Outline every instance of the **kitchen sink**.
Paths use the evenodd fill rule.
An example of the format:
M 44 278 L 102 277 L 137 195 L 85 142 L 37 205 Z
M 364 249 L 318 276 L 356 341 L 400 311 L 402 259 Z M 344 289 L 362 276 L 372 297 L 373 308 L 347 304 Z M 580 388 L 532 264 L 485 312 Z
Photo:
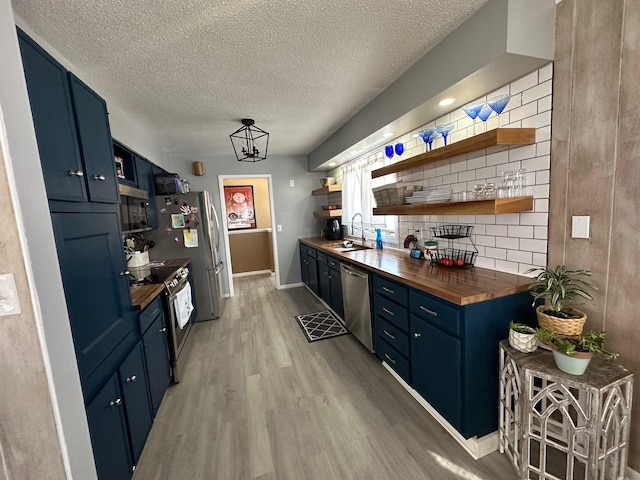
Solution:
M 340 252 L 348 252 L 361 250 L 370 249 L 371 247 L 364 246 L 359 244 L 355 244 L 355 243 L 350 246 L 345 246 L 343 243 L 341 243 L 329 245 L 330 249 Z

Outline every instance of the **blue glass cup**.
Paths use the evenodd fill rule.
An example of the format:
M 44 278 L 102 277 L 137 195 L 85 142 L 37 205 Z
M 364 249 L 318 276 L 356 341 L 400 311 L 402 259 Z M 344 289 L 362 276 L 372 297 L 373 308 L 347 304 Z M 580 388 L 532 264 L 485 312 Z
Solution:
M 435 129 L 424 129 L 419 132 L 419 135 L 428 146 L 428 151 L 432 151 L 432 145 L 433 141 L 437 135 L 437 133 Z
M 436 127 L 436 129 L 437 133 L 441 134 L 443 138 L 445 147 L 447 144 L 447 138 L 449 133 L 455 129 L 455 123 L 451 123 L 449 124 L 441 125 Z
M 395 144 L 395 146 L 394 150 L 396 155 L 401 156 L 404 152 L 404 147 L 403 143 L 399 142 Z
M 385 154 L 388 158 L 392 158 L 394 154 L 394 149 L 393 145 L 389 145 L 385 146 Z

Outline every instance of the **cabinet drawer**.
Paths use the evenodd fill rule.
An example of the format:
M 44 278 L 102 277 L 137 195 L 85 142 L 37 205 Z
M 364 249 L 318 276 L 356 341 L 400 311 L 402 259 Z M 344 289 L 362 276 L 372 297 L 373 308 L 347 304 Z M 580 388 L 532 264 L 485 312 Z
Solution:
M 377 275 L 374 278 L 374 284 L 375 292 L 393 300 L 398 303 L 406 305 L 408 301 L 408 288 Z
M 307 248 L 307 255 L 308 255 L 313 258 L 317 258 L 317 252 L 315 249 L 308 247 Z
M 161 297 L 159 294 L 141 313 L 139 317 L 140 329 L 141 333 L 144 333 L 162 311 L 162 304 Z
M 300 244 L 300 252 L 305 253 L 305 254 L 308 253 L 308 247 L 306 245 L 302 244 Z
M 408 334 L 397 328 L 393 325 L 379 317 L 375 318 L 375 326 L 377 335 L 383 339 L 392 346 L 400 353 L 409 359 L 409 339 Z
M 332 257 L 328 256 L 327 258 L 328 262 L 330 268 L 337 271 L 338 272 L 340 272 L 340 261 Z
M 411 313 L 425 320 L 429 323 L 449 333 L 460 336 L 461 332 L 461 328 L 460 311 L 454 307 L 448 305 L 427 294 L 413 291 L 410 294 L 410 307 Z
M 407 309 L 377 294 L 376 295 L 374 301 L 374 313 L 375 317 L 380 317 L 385 320 L 394 325 L 398 328 L 406 332 L 408 331 L 409 322 Z
M 323 253 L 318 251 L 316 256 L 317 260 L 325 264 L 327 264 L 327 255 Z
M 378 340 L 376 346 L 376 351 L 380 359 L 386 363 L 406 382 L 410 384 L 410 366 L 409 361 L 388 344 L 383 338 L 378 336 Z

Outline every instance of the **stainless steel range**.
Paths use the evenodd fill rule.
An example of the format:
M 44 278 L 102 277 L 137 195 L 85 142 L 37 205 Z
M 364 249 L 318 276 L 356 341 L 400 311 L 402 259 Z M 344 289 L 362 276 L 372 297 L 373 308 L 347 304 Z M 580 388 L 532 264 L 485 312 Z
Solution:
M 143 267 L 129 268 L 130 275 L 136 279 L 132 281 L 132 285 L 159 284 L 164 284 L 163 299 L 163 304 L 165 324 L 167 330 L 173 383 L 179 383 L 182 372 L 181 355 L 189 335 L 196 312 L 191 276 L 189 268 L 185 267 L 180 268 L 160 266 L 161 267 Z

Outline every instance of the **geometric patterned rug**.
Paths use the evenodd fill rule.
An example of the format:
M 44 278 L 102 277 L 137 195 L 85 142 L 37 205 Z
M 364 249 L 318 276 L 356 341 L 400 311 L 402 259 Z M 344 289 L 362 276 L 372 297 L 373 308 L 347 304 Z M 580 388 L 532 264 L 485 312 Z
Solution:
M 326 311 L 319 312 L 295 316 L 306 337 L 309 342 L 325 339 L 349 333 L 339 320 L 333 316 L 331 312 Z

